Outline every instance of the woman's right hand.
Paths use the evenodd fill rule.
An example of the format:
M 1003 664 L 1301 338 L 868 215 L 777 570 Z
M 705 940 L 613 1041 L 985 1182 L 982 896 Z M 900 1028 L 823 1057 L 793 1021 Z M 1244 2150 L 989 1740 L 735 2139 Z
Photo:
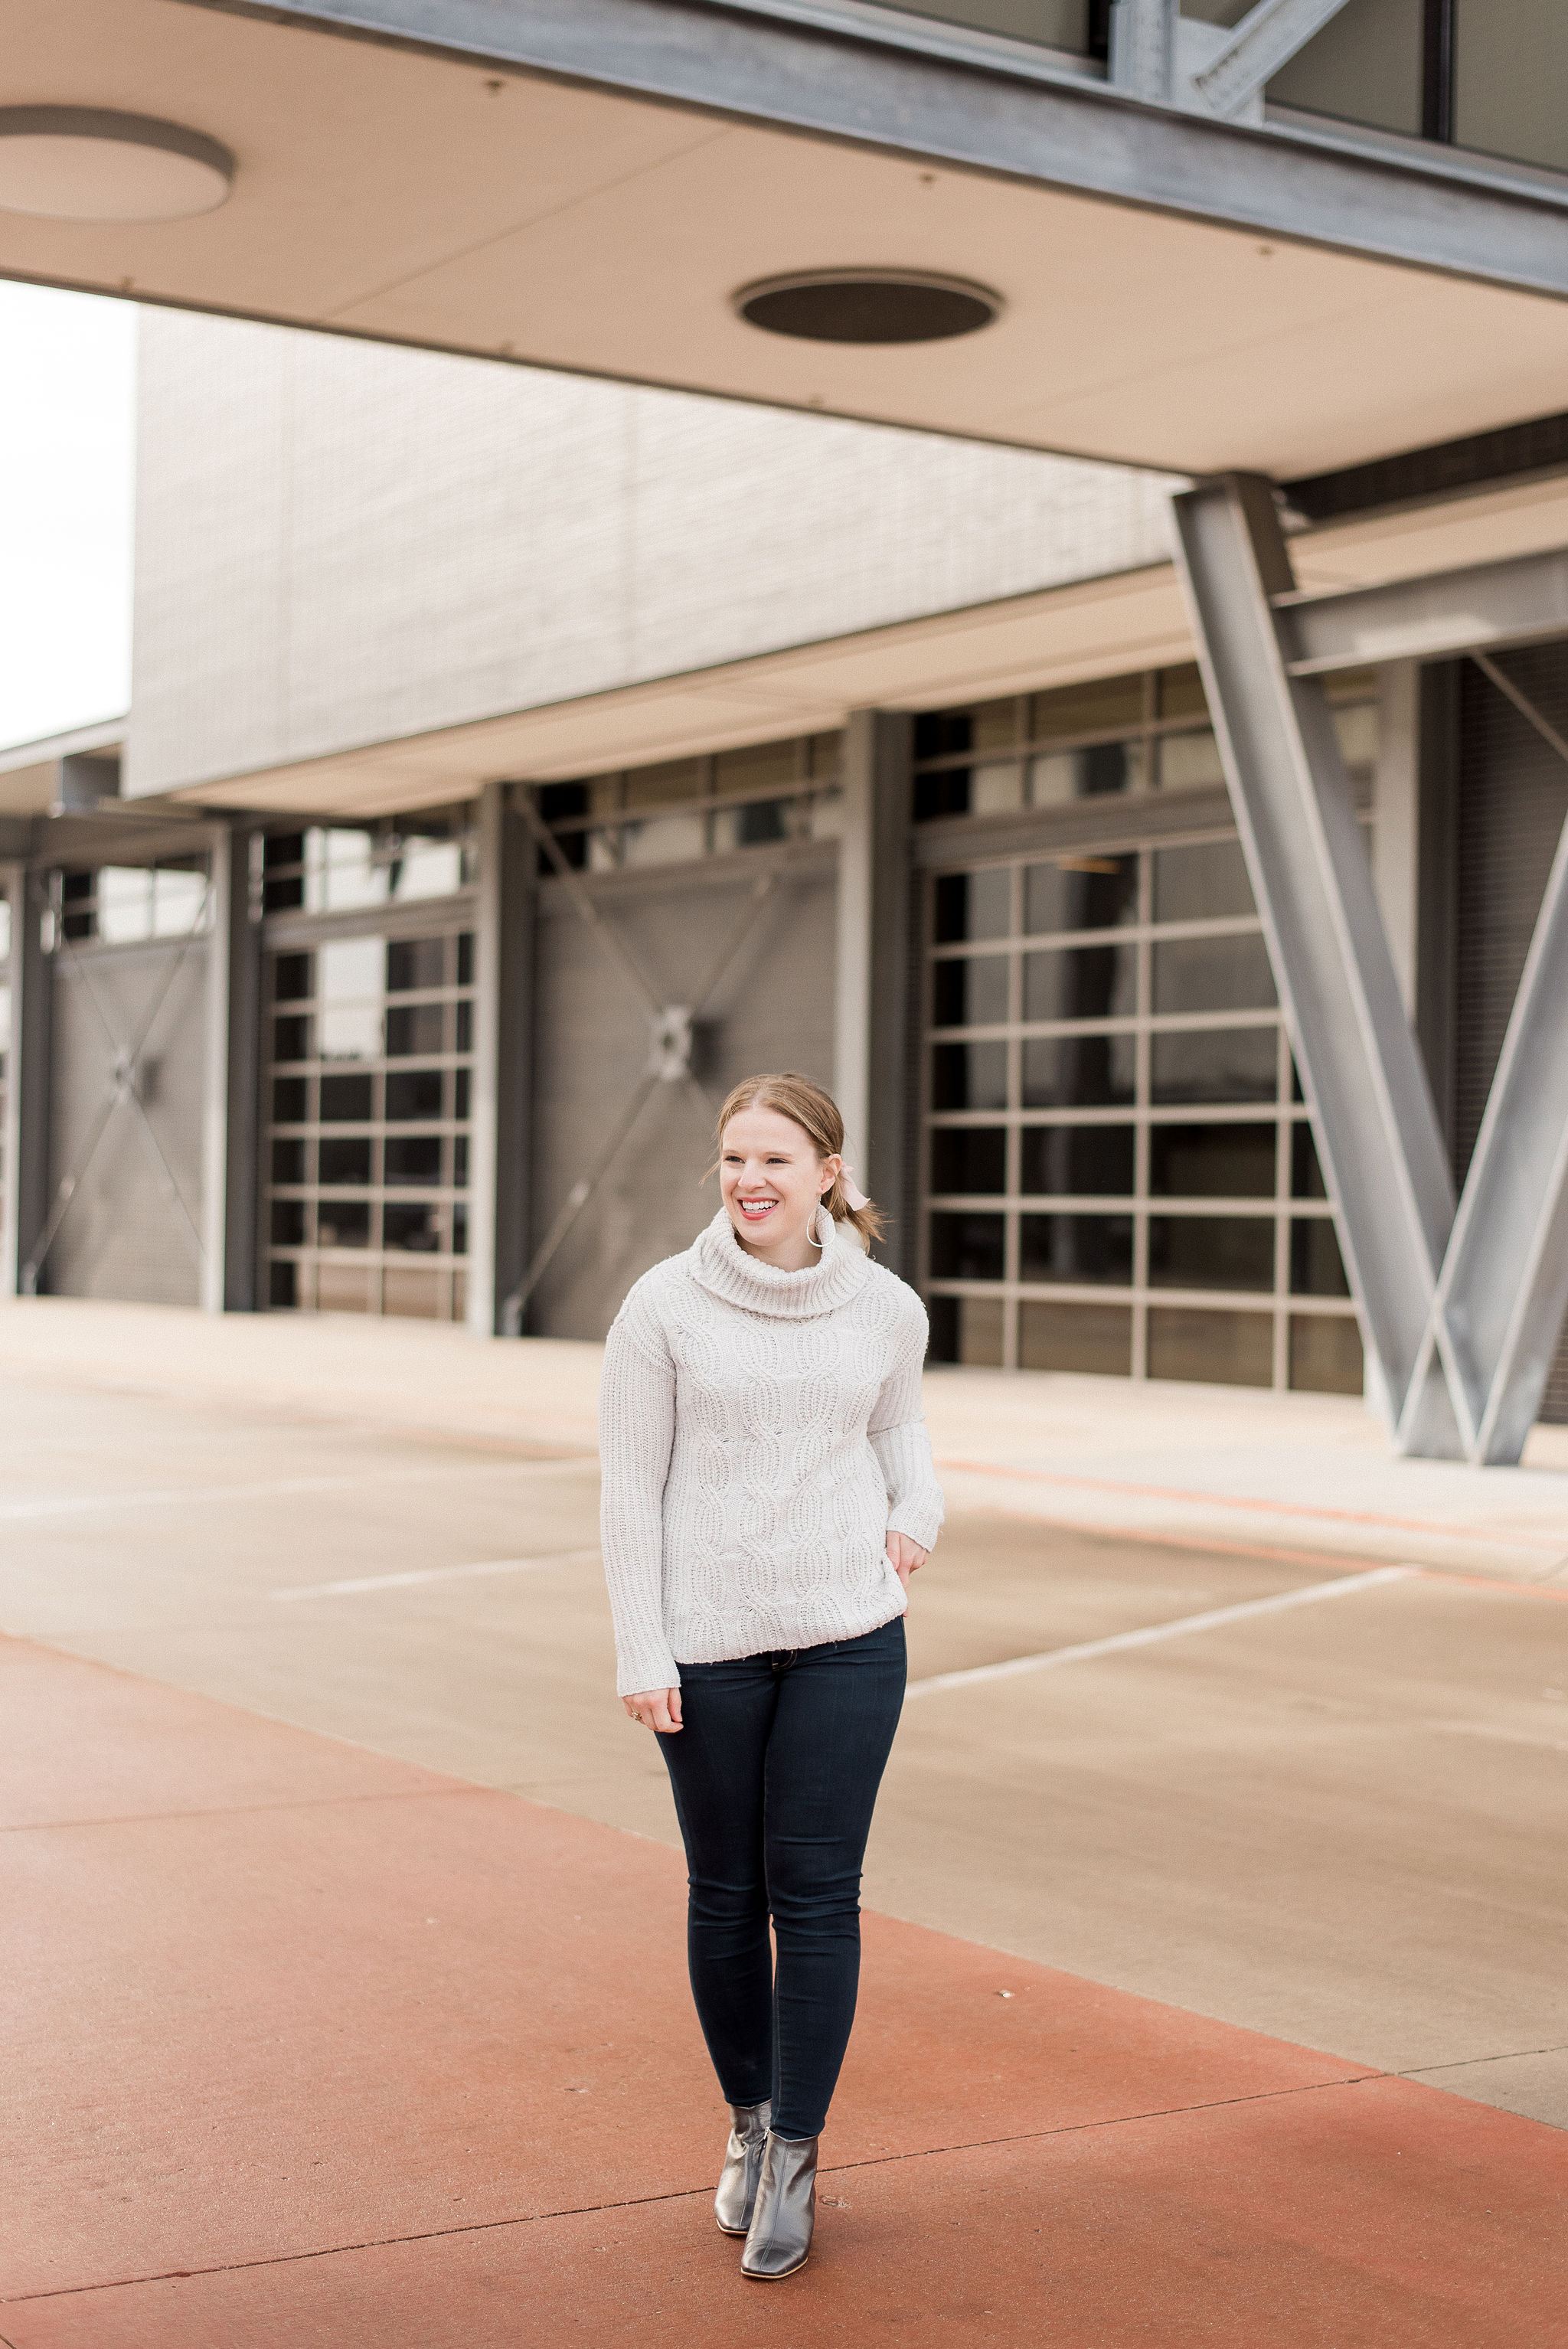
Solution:
M 679 1731 L 682 1726 L 681 1696 L 678 1686 L 665 1689 L 646 1691 L 624 1696 L 622 1701 L 628 1716 L 640 1724 L 659 1733 L 667 1733 Z

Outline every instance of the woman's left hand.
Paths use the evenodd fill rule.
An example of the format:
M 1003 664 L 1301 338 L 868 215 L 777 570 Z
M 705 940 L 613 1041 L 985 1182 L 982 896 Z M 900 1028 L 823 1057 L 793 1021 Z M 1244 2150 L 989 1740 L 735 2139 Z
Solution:
M 911 1575 L 925 1563 L 929 1554 L 906 1535 L 890 1529 L 886 1540 L 886 1554 L 907 1595 Z

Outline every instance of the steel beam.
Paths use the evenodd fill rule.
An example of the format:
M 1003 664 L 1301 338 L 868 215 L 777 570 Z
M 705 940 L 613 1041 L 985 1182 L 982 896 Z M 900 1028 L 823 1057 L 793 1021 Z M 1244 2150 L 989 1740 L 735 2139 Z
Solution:
M 1532 642 L 1568 633 L 1568 550 L 1554 550 L 1453 571 L 1328 595 L 1305 595 L 1293 589 L 1274 598 L 1287 668 L 1296 678 L 1401 659 L 1432 660 L 1456 654 Z
M 1115 0 L 1110 14 L 1109 76 L 1111 85 L 1145 102 L 1169 103 L 1172 93 L 1180 22 L 1179 0 Z
M 1355 1297 L 1391 1417 L 1398 1422 L 1424 1357 L 1437 1279 L 1454 1215 L 1453 1186 L 1430 1092 L 1380 919 L 1350 784 L 1322 684 L 1289 674 L 1276 601 L 1295 586 L 1271 485 L 1243 475 L 1205 484 L 1174 499 L 1181 566 L 1229 788 Z M 1423 1448 L 1449 1454 L 1460 1449 L 1459 1424 L 1438 1413 L 1424 1426 Z
M 1539 179 L 1432 145 L 1415 150 L 1362 144 L 1348 126 L 1240 125 L 1175 107 L 1150 107 L 1047 51 L 882 8 L 806 0 L 181 0 L 277 24 L 403 47 L 438 57 L 552 77 L 994 173 L 1167 212 L 1561 296 L 1568 294 L 1568 198 Z
M 1235 119 L 1263 90 L 1266 82 L 1345 6 L 1345 0 L 1257 0 L 1257 5 L 1224 36 L 1216 55 L 1189 76 L 1176 92 L 1178 102 L 1199 105 L 1222 119 Z
M 514 786 L 492 781 L 480 791 L 479 902 L 475 930 L 476 1041 L 473 1076 L 467 1309 L 468 1327 L 480 1336 L 500 1334 L 505 1302 L 523 1279 L 528 1254 L 534 1008 L 534 958 L 537 854 L 531 833 L 513 804 Z

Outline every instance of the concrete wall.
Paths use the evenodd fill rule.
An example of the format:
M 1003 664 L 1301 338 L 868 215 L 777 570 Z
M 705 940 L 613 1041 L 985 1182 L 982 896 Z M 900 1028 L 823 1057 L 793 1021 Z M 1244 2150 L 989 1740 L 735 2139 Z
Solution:
M 1163 558 L 1169 547 L 1162 478 L 900 431 L 216 319 L 150 310 L 141 322 L 133 711 L 124 788 L 144 794 L 605 688 Z

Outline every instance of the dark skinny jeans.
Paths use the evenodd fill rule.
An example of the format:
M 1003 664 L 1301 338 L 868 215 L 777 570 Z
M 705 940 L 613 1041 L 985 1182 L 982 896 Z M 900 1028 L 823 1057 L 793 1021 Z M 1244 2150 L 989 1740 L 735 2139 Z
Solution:
M 861 1868 L 876 1796 L 898 1722 L 907 1674 L 903 1617 L 857 1639 L 717 1663 L 680 1665 L 684 1728 L 660 1736 L 688 1861 L 688 1961 L 696 2007 L 723 2094 L 731 2105 L 750 2106 L 772 2098 L 774 2131 L 789 2139 L 817 2137 L 824 2124 L 853 2023 L 859 1979 Z M 776 1971 L 768 1931 L 770 1915 L 778 1951 Z

